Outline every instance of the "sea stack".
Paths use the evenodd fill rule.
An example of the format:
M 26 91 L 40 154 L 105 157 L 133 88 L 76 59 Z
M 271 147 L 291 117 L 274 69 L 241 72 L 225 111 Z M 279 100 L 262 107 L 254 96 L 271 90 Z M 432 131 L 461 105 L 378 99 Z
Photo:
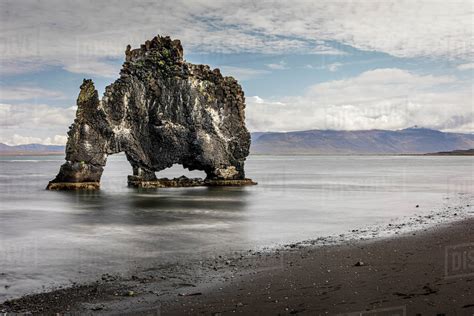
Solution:
M 77 102 L 76 119 L 69 129 L 66 150 L 66 160 L 55 179 L 49 182 L 47 189 L 56 190 L 87 189 L 98 189 L 108 155 L 124 152 L 133 169 L 133 174 L 128 179 L 129 185 L 137 187 L 187 186 L 204 185 L 238 185 L 255 184 L 245 177 L 244 162 L 249 153 L 250 135 L 245 125 L 245 101 L 243 89 L 234 78 L 222 76 L 218 68 L 213 70 L 207 65 L 196 65 L 184 62 L 181 41 L 157 36 L 137 49 L 126 48 L 125 59 L 119 78 L 105 89 L 104 95 L 100 101 L 92 80 L 83 80 Z M 206 179 L 157 179 L 154 173 L 172 166 L 177 163 L 190 170 L 203 170 L 207 175 Z

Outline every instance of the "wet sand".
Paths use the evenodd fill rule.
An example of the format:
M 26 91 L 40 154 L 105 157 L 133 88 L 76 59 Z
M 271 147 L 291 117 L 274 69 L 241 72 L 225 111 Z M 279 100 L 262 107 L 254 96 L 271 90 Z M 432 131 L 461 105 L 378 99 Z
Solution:
M 27 312 L 47 314 L 73 312 L 93 314 L 150 315 L 228 315 L 238 313 L 248 315 L 333 315 L 341 314 L 358 315 L 365 311 L 378 312 L 377 315 L 474 315 L 474 218 L 469 215 L 448 224 L 440 222 L 428 229 L 403 232 L 403 225 L 388 225 L 393 228 L 391 236 L 366 239 L 357 235 L 365 232 L 354 231 L 350 239 L 340 242 L 333 238 L 326 238 L 294 244 L 270 251 L 235 253 L 226 257 L 220 256 L 184 266 L 179 264 L 143 270 L 132 276 L 103 275 L 97 282 L 42 294 L 32 295 L 3 303 L 0 308 L 4 312 Z M 456 218 L 458 210 L 450 213 Z

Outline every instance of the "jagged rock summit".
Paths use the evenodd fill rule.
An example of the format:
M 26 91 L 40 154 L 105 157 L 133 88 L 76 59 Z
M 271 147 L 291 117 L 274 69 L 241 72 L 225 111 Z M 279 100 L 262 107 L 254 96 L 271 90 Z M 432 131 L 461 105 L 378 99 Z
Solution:
M 251 180 L 245 178 L 244 162 L 249 153 L 250 135 L 245 126 L 245 106 L 244 91 L 233 77 L 223 77 L 218 69 L 211 70 L 209 66 L 189 64 L 183 60 L 183 50 L 179 40 L 172 40 L 168 37 L 157 36 L 137 49 L 132 49 L 128 44 L 125 54 L 125 60 L 118 79 L 106 88 L 101 101 L 91 79 L 83 81 L 77 101 L 76 119 L 69 129 L 66 150 L 66 160 L 55 179 L 48 184 L 48 189 L 97 189 L 100 185 L 100 180 L 108 155 L 124 152 L 133 169 L 133 175 L 129 177 L 129 185 L 141 187 L 208 185 L 235 185 L 254 184 Z M 190 179 L 158 180 L 154 173 L 174 165 L 179 164 L 190 170 L 204 170 L 207 176 L 205 180 Z

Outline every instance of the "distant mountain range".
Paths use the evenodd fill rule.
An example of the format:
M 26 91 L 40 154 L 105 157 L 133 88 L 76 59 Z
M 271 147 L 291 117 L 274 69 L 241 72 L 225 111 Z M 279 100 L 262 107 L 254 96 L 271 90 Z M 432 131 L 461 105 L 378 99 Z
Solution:
M 395 131 L 384 130 L 339 131 L 331 130 L 314 130 L 279 133 L 273 132 L 252 134 L 252 142 L 251 153 L 256 154 L 421 154 L 470 149 L 474 148 L 474 134 L 449 133 L 423 128 L 409 128 Z
M 290 132 L 257 132 L 251 134 L 252 139 L 251 154 L 425 154 L 429 153 L 450 155 L 465 154 L 457 151 L 474 149 L 474 134 L 447 133 L 425 128 L 410 128 L 396 131 L 382 130 L 346 131 L 324 130 L 314 130 Z M 0 143 L 0 155 L 35 155 L 64 154 L 65 146 L 34 144 L 11 146 Z M 441 152 L 454 152 L 452 153 L 439 153 Z
M 7 155 L 38 155 L 59 154 L 63 154 L 65 151 L 65 146 L 50 145 L 34 144 L 27 144 L 23 145 L 11 146 L 1 143 L 0 144 L 0 155 L 6 156 Z

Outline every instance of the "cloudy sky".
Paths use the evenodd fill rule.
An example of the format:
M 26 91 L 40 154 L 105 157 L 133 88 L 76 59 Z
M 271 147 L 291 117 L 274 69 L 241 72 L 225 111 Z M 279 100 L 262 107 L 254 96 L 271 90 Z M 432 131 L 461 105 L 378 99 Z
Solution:
M 0 143 L 17 144 L 36 142 L 47 144 L 64 144 L 68 127 L 73 121 L 77 94 L 83 78 L 92 78 L 100 92 L 118 76 L 127 43 L 135 47 L 158 34 L 181 39 L 188 62 L 209 64 L 240 80 L 247 97 L 247 123 L 250 131 L 286 131 L 310 129 L 401 129 L 415 125 L 447 131 L 474 133 L 473 75 L 474 71 L 473 23 L 474 1 L 368 1 L 225 1 L 211 0 L 189 1 L 128 1 L 2 0 L 0 7 Z

